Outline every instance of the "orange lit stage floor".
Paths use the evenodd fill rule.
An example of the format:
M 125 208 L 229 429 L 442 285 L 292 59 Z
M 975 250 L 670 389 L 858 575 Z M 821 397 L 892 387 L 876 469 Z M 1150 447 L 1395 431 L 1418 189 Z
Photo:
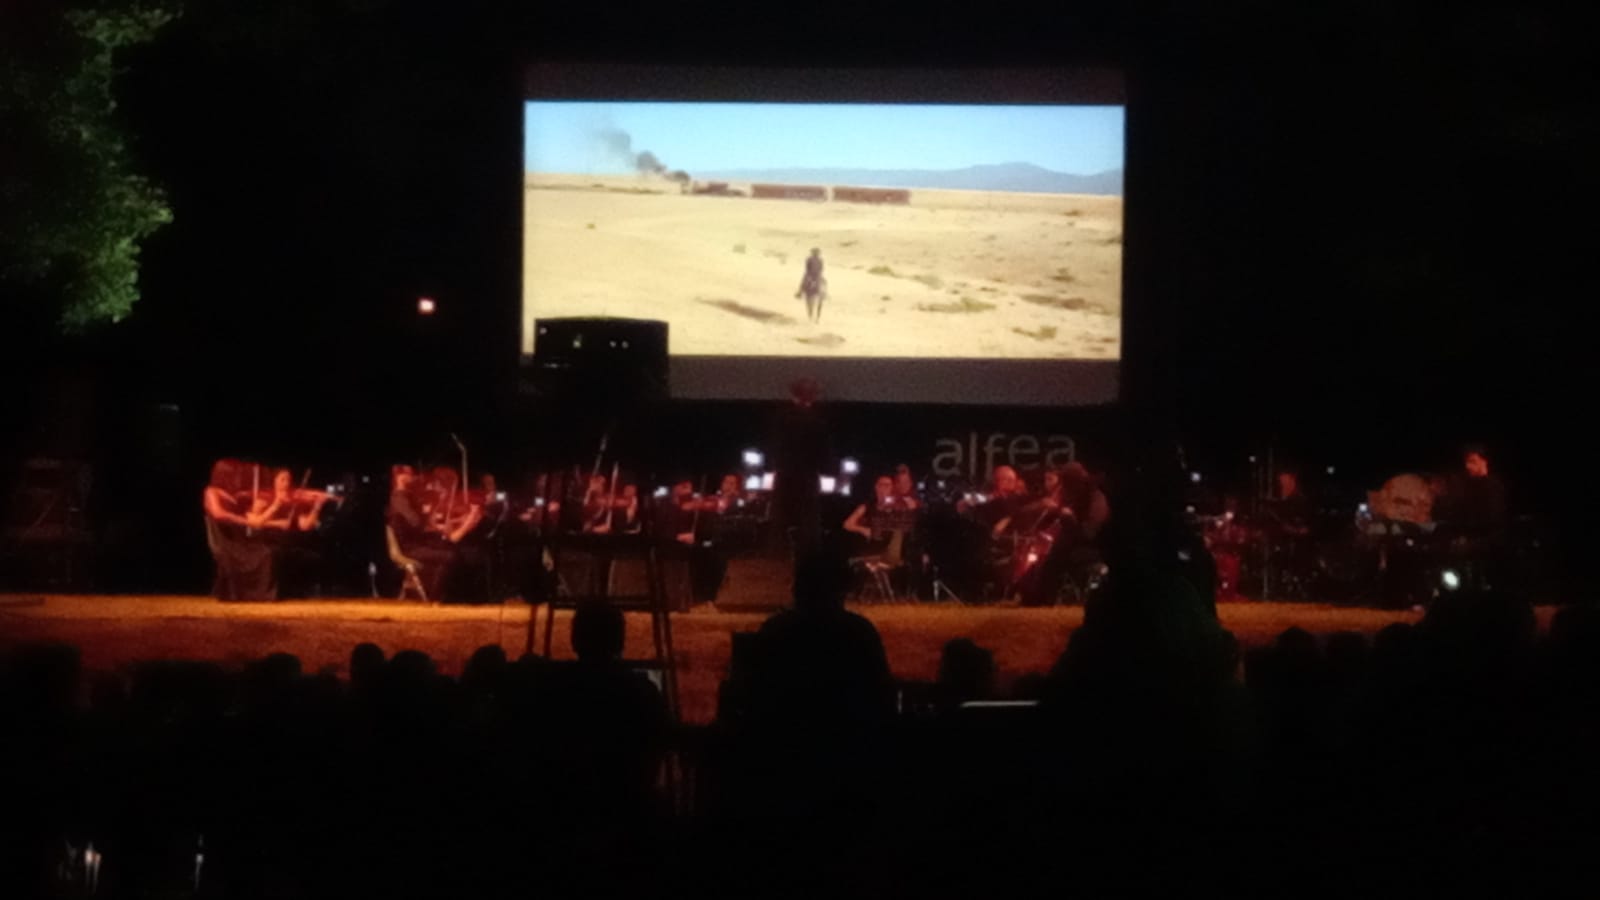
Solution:
M 379 644 L 388 654 L 411 648 L 429 653 L 444 673 L 457 674 L 475 648 L 499 643 L 513 659 L 524 647 L 531 608 L 517 601 L 500 606 L 443 606 L 380 600 L 323 600 L 249 604 L 223 603 L 207 597 L 180 596 L 0 595 L 0 648 L 36 641 L 68 642 L 80 647 L 86 668 L 111 671 L 140 660 L 179 658 L 238 664 L 276 651 L 298 655 L 306 672 L 328 670 L 344 675 L 351 649 L 363 640 Z M 866 605 L 852 607 L 870 618 L 882 634 L 894 673 L 906 679 L 933 679 L 944 643 L 965 636 L 994 651 L 1004 687 L 1023 674 L 1048 670 L 1083 617 L 1081 607 L 1021 608 L 945 605 Z M 683 713 L 688 721 L 707 722 L 714 713 L 717 686 L 726 673 L 732 632 L 757 628 L 765 614 L 721 611 L 708 606 L 672 616 Z M 1219 604 L 1220 619 L 1246 647 L 1267 643 L 1292 625 L 1320 634 L 1350 630 L 1371 634 L 1390 623 L 1416 621 L 1418 613 L 1290 603 L 1235 602 Z M 628 656 L 648 657 L 651 640 L 647 615 L 629 614 Z M 568 613 L 556 615 L 554 656 L 571 656 L 567 636 Z M 1542 608 L 1539 617 L 1542 626 L 1554 609 Z

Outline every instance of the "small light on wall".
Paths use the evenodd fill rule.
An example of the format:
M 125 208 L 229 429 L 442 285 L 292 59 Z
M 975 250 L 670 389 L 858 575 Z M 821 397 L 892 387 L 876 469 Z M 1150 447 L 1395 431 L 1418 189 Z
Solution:
M 418 314 L 426 316 L 435 314 L 436 308 L 436 301 L 430 297 L 419 297 L 417 303 L 417 308 Z

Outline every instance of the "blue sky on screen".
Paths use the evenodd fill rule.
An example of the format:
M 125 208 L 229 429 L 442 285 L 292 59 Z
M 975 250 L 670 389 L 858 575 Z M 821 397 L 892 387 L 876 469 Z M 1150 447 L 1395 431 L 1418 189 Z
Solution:
M 619 132 L 625 132 L 632 153 L 651 152 L 667 167 L 688 172 L 770 168 L 955 169 L 1020 161 L 1064 173 L 1090 175 L 1124 166 L 1124 108 L 1119 106 L 1005 106 L 580 102 L 529 101 L 525 105 L 525 171 L 597 175 L 635 172 L 630 159 L 617 150 Z

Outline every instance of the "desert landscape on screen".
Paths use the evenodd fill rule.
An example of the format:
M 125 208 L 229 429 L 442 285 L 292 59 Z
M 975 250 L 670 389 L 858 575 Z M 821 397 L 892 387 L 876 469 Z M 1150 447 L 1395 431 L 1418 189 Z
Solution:
M 726 185 L 735 195 L 693 194 L 665 178 L 641 175 L 609 176 L 530 173 L 525 176 L 523 350 L 533 352 L 532 319 L 571 316 L 608 316 L 668 320 L 671 353 L 678 355 L 996 358 L 1116 360 L 1120 358 L 1123 201 L 1119 196 L 913 189 L 907 204 L 753 198 L 750 183 Z M 797 292 L 811 248 L 822 251 L 827 295 L 820 323 L 810 323 Z

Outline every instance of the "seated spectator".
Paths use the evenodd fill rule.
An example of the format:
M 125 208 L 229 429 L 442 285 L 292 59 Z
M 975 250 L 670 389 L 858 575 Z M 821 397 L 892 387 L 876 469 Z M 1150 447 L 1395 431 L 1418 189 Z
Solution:
M 542 692 L 547 743 L 569 801 L 582 806 L 585 817 L 624 812 L 641 813 L 650 800 L 664 754 L 669 718 L 664 697 L 646 675 L 624 663 L 625 621 L 622 611 L 601 603 L 583 604 L 574 614 L 570 641 L 578 660 L 552 668 Z
M 752 714 L 769 723 L 780 721 L 816 733 L 816 728 L 859 726 L 883 722 L 893 711 L 893 684 L 882 640 L 869 620 L 844 608 L 850 577 L 846 556 L 830 547 L 813 551 L 797 563 L 793 591 L 793 608 L 770 617 L 759 630 L 759 656 L 753 669 Z
M 365 642 L 356 646 L 352 651 L 349 664 L 350 682 L 353 692 L 363 693 L 368 692 L 380 677 L 385 665 L 385 656 L 383 650 L 375 643 Z
M 507 657 L 503 648 L 498 645 L 483 645 L 477 649 L 464 667 L 460 681 L 461 689 L 471 697 L 492 696 L 497 693 L 509 669 Z
M 1041 707 L 1055 734 L 1036 761 L 1042 785 L 1052 778 L 1064 779 L 1058 786 L 1089 820 L 1099 816 L 1107 828 L 1136 827 L 1140 818 L 1129 813 L 1143 804 L 1158 806 L 1173 825 L 1183 817 L 1198 826 L 1204 811 L 1215 820 L 1230 800 L 1252 737 L 1240 694 L 1229 676 L 1235 646 L 1216 620 L 1212 607 L 1177 566 L 1159 558 L 1158 546 L 1122 545 L 1103 589 L 1086 603 L 1083 626 L 1073 633 L 1051 676 Z
M 963 702 L 992 699 L 995 689 L 996 668 L 993 652 L 979 646 L 969 639 L 963 638 L 949 641 L 943 649 L 938 675 L 938 684 L 942 701 L 948 706 L 957 706 Z

